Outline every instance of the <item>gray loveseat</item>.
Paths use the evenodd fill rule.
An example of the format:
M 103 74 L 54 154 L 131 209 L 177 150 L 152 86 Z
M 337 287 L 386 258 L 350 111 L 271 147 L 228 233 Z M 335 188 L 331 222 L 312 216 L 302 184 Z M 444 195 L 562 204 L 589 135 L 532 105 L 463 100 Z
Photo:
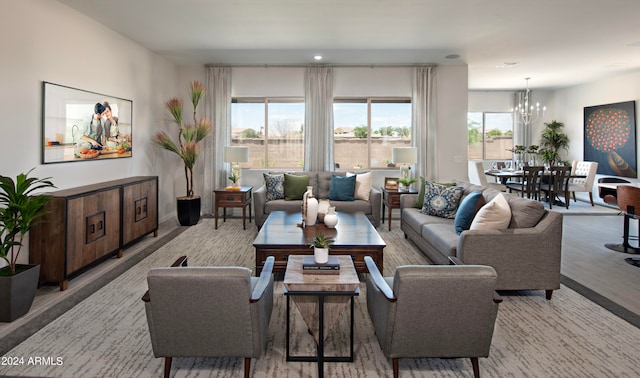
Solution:
M 265 222 L 269 214 L 273 211 L 278 211 L 297 212 L 301 211 L 302 200 L 290 200 L 280 199 L 267 201 L 266 187 L 263 185 L 253 193 L 255 217 L 255 223 L 259 228 Z M 357 199 L 353 201 L 330 201 L 331 205 L 336 207 L 336 211 L 348 213 L 363 212 L 371 222 L 374 227 L 379 227 L 381 216 L 381 192 L 372 187 L 370 195 L 369 201 Z M 344 176 L 345 172 L 327 172 L 318 171 L 314 172 L 290 172 L 290 174 L 299 175 L 309 175 L 309 185 L 313 187 L 314 196 L 319 199 L 328 199 L 332 176 L 334 174 L 338 176 Z
M 554 211 L 547 211 L 540 202 L 519 197 L 513 194 L 504 193 L 512 212 L 509 228 L 504 230 L 467 230 L 458 235 L 454 228 L 454 220 L 423 214 L 415 206 L 417 194 L 401 195 L 401 228 L 407 237 L 435 264 L 449 264 L 448 256 L 456 256 L 466 264 L 492 266 L 498 273 L 497 290 L 545 290 L 547 299 L 551 299 L 552 291 L 560 288 L 560 271 L 562 236 L 562 214 Z M 467 182 L 457 182 L 456 185 L 464 187 L 463 198 L 474 190 L 480 190 L 487 203 L 501 191 L 471 184 Z

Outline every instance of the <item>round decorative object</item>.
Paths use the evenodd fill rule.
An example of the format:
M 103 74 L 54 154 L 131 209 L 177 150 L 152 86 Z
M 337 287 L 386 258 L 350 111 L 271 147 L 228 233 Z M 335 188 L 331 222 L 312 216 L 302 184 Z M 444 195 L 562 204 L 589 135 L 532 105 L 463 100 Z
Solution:
M 318 264 L 324 264 L 328 262 L 329 250 L 330 249 L 324 248 L 320 248 L 314 247 L 314 261 Z
M 337 214 L 335 210 L 335 206 L 330 206 L 324 218 L 324 224 L 329 228 L 334 228 L 338 222 L 338 218 Z

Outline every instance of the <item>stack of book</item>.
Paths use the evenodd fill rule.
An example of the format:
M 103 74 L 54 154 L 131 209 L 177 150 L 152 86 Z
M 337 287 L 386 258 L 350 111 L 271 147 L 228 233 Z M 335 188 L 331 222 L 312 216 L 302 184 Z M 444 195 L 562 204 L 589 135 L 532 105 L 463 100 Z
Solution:
M 339 274 L 340 266 L 337 256 L 333 256 L 329 255 L 327 263 L 320 264 L 316 263 L 313 256 L 304 256 L 302 265 L 303 273 L 316 274 Z

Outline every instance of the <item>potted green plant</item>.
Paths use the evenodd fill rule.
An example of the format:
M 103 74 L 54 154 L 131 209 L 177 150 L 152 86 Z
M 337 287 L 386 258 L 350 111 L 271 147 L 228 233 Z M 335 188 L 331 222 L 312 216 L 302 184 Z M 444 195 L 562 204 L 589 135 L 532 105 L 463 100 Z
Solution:
M 197 81 L 192 81 L 189 86 L 189 93 L 193 108 L 193 124 L 184 123 L 183 116 L 183 101 L 175 97 L 167 101 L 166 105 L 177 127 L 177 137 L 175 141 L 165 132 L 156 132 L 154 142 L 161 147 L 178 155 L 183 160 L 186 183 L 186 195 L 177 198 L 178 219 L 181 225 L 186 226 L 197 224 L 200 218 L 201 198 L 194 195 L 193 186 L 193 170 L 199 154 L 198 145 L 208 134 L 211 128 L 211 122 L 203 117 L 197 118 L 197 108 L 205 93 L 205 88 L 203 84 Z
M 50 199 L 45 195 L 31 195 L 35 190 L 54 187 L 49 178 L 40 179 L 28 176 L 34 169 L 30 169 L 26 174 L 19 174 L 15 181 L 9 177 L 0 175 L 0 257 L 8 264 L 0 270 L 0 322 L 10 322 L 26 314 L 31 307 L 38 286 L 40 265 L 17 264 L 25 236 L 44 212 L 43 208 Z
M 314 258 L 315 262 L 319 264 L 323 264 L 328 262 L 329 250 L 331 246 L 335 241 L 335 239 L 329 236 L 326 236 L 322 233 L 316 233 L 309 246 L 310 248 L 314 248 Z
M 227 190 L 238 190 L 240 189 L 238 183 L 238 181 L 240 177 L 238 173 L 236 172 L 232 172 L 231 175 L 228 176 L 228 179 L 232 182 L 232 186 L 228 187 L 227 186 Z
M 416 179 L 411 177 L 406 177 L 408 178 L 399 178 L 398 181 L 401 185 L 400 189 L 409 189 L 411 185 L 417 181 Z
M 568 151 L 569 143 L 568 135 L 562 131 L 564 124 L 555 120 L 549 123 L 545 123 L 545 128 L 542 132 L 541 138 L 541 142 L 542 149 L 540 150 L 540 154 L 544 162 L 549 164 L 549 166 L 553 166 L 561 161 L 560 154 L 560 150 Z

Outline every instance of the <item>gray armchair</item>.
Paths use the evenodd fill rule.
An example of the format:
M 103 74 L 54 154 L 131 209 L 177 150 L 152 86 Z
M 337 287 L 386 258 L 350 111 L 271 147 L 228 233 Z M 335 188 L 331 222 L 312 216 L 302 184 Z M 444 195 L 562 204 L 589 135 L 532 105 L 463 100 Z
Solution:
M 393 277 L 382 277 L 371 257 L 364 257 L 369 271 L 367 282 L 367 307 L 375 332 L 384 355 L 392 359 L 394 377 L 398 377 L 400 358 L 471 358 L 475 378 L 479 376 L 478 357 L 488 357 L 499 303 L 501 299 L 495 292 L 497 274 L 492 267 L 474 265 L 450 266 L 444 265 L 398 266 Z
M 273 306 L 273 280 L 272 273 L 274 258 L 269 256 L 259 277 L 252 277 L 250 269 L 242 267 L 178 267 L 187 264 L 178 261 L 171 267 L 150 269 L 147 279 L 149 290 L 142 299 L 145 303 L 145 307 L 154 357 L 165 357 L 164 377 L 168 377 L 170 372 L 172 357 L 244 357 L 244 376 L 249 378 L 251 359 L 260 356 L 266 345 L 268 326 Z

